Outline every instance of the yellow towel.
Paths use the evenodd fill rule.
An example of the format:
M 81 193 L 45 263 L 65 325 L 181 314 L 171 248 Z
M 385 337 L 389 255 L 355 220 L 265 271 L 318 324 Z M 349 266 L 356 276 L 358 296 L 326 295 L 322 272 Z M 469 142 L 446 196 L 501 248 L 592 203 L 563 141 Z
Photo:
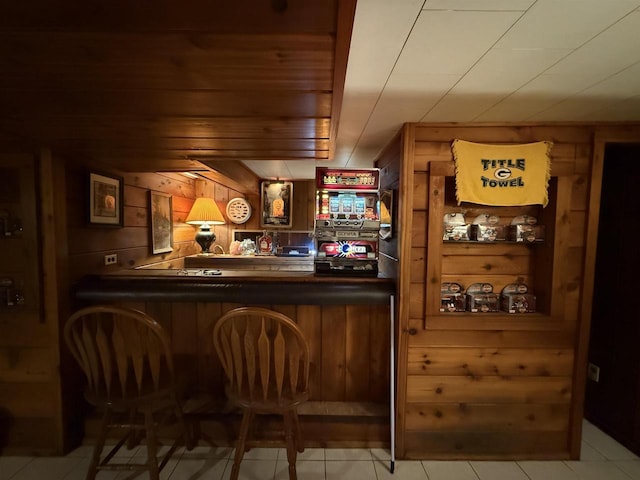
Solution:
M 548 184 L 550 176 L 550 153 L 553 143 L 548 141 L 543 141 L 527 144 L 495 145 L 474 143 L 456 139 L 451 145 L 456 165 L 456 196 L 459 205 L 463 201 L 486 205 L 502 206 L 539 204 L 546 206 L 548 202 Z

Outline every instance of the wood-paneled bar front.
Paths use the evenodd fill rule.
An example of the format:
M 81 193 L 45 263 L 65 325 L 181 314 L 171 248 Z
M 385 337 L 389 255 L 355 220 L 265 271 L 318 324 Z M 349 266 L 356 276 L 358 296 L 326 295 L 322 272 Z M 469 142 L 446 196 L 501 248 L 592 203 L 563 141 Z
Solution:
M 217 320 L 230 309 L 245 305 L 259 305 L 288 315 L 300 326 L 311 346 L 311 398 L 299 410 L 302 431 L 308 446 L 382 447 L 389 444 L 390 300 L 395 291 L 392 280 L 380 278 L 343 278 L 315 276 L 313 272 L 223 270 L 221 275 L 212 276 L 200 275 L 198 269 L 164 270 L 145 269 L 125 271 L 117 274 L 89 276 L 79 283 L 74 296 L 82 303 L 112 303 L 133 307 L 147 312 L 166 328 L 170 335 L 178 374 L 186 389 L 186 408 L 199 422 L 201 430 L 219 444 L 233 445 L 239 416 L 224 411 L 225 403 L 222 368 L 213 348 L 212 331 Z M 263 417 L 255 431 L 260 443 L 268 446 L 282 427 L 275 418 Z M 88 416 L 87 431 L 90 436 L 95 432 L 95 418 Z

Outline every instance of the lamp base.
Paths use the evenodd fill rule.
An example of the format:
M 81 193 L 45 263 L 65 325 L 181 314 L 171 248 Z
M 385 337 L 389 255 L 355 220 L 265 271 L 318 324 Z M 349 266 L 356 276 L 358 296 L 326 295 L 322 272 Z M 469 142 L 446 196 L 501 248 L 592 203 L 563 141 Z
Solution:
M 200 228 L 195 237 L 195 241 L 199 244 L 202 249 L 201 255 L 210 255 L 211 253 L 209 250 L 210 246 L 215 242 L 216 236 L 214 232 L 210 229 L 209 225 L 201 225 Z

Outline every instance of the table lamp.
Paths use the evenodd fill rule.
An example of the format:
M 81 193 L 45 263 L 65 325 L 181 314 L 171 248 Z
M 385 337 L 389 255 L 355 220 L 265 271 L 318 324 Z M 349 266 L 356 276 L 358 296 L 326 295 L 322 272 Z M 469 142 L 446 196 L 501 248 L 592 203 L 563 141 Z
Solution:
M 198 197 L 195 201 L 186 219 L 186 223 L 201 226 L 195 237 L 195 241 L 201 246 L 202 250 L 201 255 L 206 255 L 210 254 L 209 249 L 216 239 L 216 235 L 210 228 L 211 225 L 220 225 L 225 223 L 224 217 L 213 199 L 202 197 Z

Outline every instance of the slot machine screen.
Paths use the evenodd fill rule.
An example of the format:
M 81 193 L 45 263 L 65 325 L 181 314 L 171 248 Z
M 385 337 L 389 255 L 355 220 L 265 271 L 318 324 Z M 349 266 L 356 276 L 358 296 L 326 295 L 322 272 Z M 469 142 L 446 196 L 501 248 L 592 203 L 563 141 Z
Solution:
M 368 220 L 379 221 L 379 201 L 377 193 L 354 192 L 344 192 L 323 190 L 318 192 L 317 219 L 320 220 Z

